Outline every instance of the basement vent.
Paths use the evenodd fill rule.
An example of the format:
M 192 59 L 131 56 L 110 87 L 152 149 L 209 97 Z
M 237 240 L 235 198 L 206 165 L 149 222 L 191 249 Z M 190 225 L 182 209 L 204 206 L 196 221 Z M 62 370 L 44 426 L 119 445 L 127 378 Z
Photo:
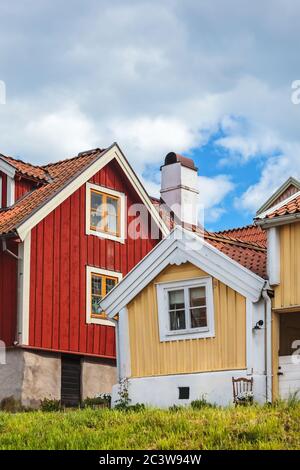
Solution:
M 190 387 L 179 387 L 179 399 L 189 399 L 190 395 Z

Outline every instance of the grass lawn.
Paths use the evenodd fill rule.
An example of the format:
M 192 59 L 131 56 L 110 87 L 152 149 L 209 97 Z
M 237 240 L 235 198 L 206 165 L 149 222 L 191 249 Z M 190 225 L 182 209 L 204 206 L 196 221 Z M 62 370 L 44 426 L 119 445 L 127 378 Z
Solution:
M 121 411 L 105 409 L 89 409 L 61 412 L 45 412 L 39 411 L 10 414 L 5 412 L 0 412 L 0 449 L 156 449 L 160 450 L 187 449 L 300 449 L 300 404 L 289 406 L 283 403 L 276 406 L 259 406 L 217 409 L 207 407 L 197 410 L 188 408 L 175 411 L 150 409 L 138 411 Z

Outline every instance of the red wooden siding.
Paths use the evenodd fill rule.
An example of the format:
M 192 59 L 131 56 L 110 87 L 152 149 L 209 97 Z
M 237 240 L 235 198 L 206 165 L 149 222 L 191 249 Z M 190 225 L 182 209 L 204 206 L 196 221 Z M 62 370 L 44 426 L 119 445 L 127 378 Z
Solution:
M 20 177 L 22 178 L 17 178 L 15 181 L 15 201 L 19 200 L 22 196 L 33 189 L 34 185 L 33 181 L 32 181 L 28 179 L 24 178 Z
M 17 308 L 17 260 L 3 251 L 0 246 L 0 340 L 5 342 L 6 346 L 12 346 L 14 341 L 16 340 Z M 17 245 L 13 242 L 7 242 L 7 248 L 17 254 Z
M 114 327 L 110 326 L 86 324 L 86 265 L 120 272 L 124 275 L 153 248 L 157 241 L 149 239 L 126 240 L 124 244 L 85 234 L 85 213 L 86 187 L 84 185 L 59 206 L 32 230 L 31 243 L 30 334 L 30 346 L 57 350 L 83 353 L 115 358 L 115 334 Z M 127 195 L 127 206 L 141 202 L 117 163 L 113 161 L 93 177 L 90 182 L 123 192 Z M 150 233 L 149 227 L 143 227 L 146 232 Z
M 0 176 L 2 180 L 2 194 L 1 202 L 2 200 L 1 207 L 4 208 L 7 206 L 7 176 L 5 173 L 1 172 L 0 171 Z

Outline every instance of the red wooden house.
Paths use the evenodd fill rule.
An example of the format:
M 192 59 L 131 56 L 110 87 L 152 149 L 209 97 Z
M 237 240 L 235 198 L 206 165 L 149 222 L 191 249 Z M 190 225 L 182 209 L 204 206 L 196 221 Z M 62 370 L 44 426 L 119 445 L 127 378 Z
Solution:
M 43 166 L 35 166 L 0 154 L 0 339 L 6 347 L 6 364 L 0 364 L 0 400 L 11 395 L 30 407 L 36 405 L 45 397 L 60 399 L 67 404 L 78 403 L 80 399 L 103 392 L 109 392 L 116 381 L 116 356 L 115 323 L 105 317 L 99 310 L 99 301 L 113 286 L 143 258 L 168 231 L 157 210 L 118 146 L 114 143 L 110 148 L 103 150 L 97 149 L 81 153 L 76 157 Z M 139 203 L 149 216 L 141 221 L 134 237 L 128 237 L 128 230 L 137 215 L 128 209 Z

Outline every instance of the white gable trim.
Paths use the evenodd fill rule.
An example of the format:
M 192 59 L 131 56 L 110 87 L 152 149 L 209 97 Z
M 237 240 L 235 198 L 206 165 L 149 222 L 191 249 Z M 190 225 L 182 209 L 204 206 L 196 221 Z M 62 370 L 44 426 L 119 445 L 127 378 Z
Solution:
M 3 159 L 0 156 L 0 171 L 1 171 L 11 178 L 14 178 L 16 170 L 13 166 L 8 163 Z
M 272 207 L 273 202 L 281 196 L 289 187 L 294 186 L 299 192 L 300 188 L 300 182 L 294 178 L 293 177 L 289 177 L 271 196 L 257 211 L 256 214 L 258 217 L 261 213 L 265 212 L 270 209 L 274 207 Z
M 159 227 L 165 237 L 170 232 L 161 218 L 158 212 L 153 205 L 146 191 L 142 185 L 121 151 L 118 145 L 116 143 L 101 154 L 98 159 L 81 173 L 78 177 L 73 180 L 58 193 L 33 214 L 30 217 L 17 227 L 17 231 L 20 238 L 24 240 L 28 232 L 59 205 L 90 179 L 93 175 L 99 171 L 115 158 L 134 188 L 149 211 L 152 217 Z
M 101 306 L 111 318 L 123 308 L 127 306 L 129 302 L 165 268 L 170 264 L 178 264 L 188 261 L 222 282 L 253 302 L 256 302 L 260 298 L 262 289 L 264 285 L 264 280 L 239 264 L 209 244 L 198 236 L 178 226 L 172 231 L 168 237 L 160 242 L 106 297 L 102 300 Z

